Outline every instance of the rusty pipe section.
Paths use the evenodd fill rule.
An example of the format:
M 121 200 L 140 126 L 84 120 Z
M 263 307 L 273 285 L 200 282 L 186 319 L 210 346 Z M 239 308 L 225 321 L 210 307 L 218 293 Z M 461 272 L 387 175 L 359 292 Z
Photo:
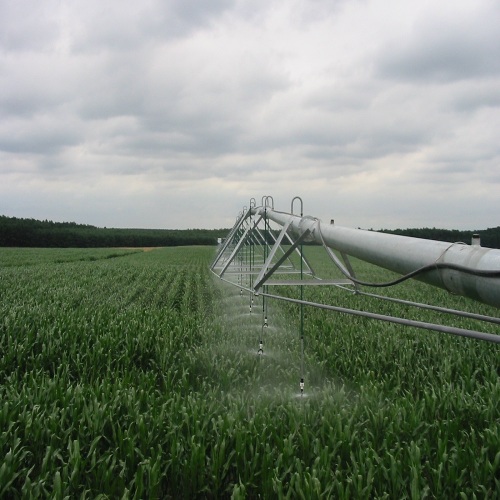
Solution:
M 472 246 L 464 244 L 443 242 L 342 227 L 332 224 L 325 224 L 316 218 L 308 216 L 301 217 L 287 213 L 276 211 L 268 207 L 254 207 L 250 212 L 264 216 L 283 227 L 291 219 L 289 231 L 298 236 L 308 229 L 310 233 L 308 240 L 320 244 L 324 241 L 328 247 L 400 274 L 405 275 L 423 267 L 439 264 L 439 267 L 418 275 L 416 279 L 447 290 L 454 294 L 465 296 L 496 307 L 500 308 L 500 275 L 492 277 L 481 276 L 480 271 L 495 271 L 500 274 L 500 250 L 484 248 L 476 245 Z M 465 272 L 455 269 L 449 269 L 445 265 L 465 267 L 472 272 Z

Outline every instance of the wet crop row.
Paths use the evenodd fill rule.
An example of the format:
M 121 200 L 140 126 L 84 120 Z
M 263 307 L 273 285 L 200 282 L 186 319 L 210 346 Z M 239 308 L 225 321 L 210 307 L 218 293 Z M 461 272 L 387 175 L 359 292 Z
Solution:
M 473 493 L 481 497 L 495 497 L 499 490 L 500 462 L 500 350 L 496 344 L 342 314 L 306 307 L 303 335 L 310 364 L 321 366 L 323 376 L 337 381 L 362 396 L 367 418 L 363 432 L 366 439 L 364 449 L 373 457 L 364 461 L 372 465 L 373 489 L 377 496 L 389 493 L 389 497 L 470 497 Z M 441 323 L 500 334 L 498 325 L 444 315 L 440 313 L 388 302 L 369 296 L 357 295 L 334 287 L 305 287 L 304 300 L 434 323 Z M 381 292 L 385 295 L 498 317 L 495 309 L 412 280 Z M 392 277 L 390 273 L 359 262 L 353 262 L 360 278 L 373 282 L 389 281 Z M 311 248 L 308 255 L 322 272 L 321 266 L 330 273 L 333 267 L 320 248 Z M 279 292 L 285 296 L 298 297 L 297 287 L 282 287 Z M 283 303 L 282 307 L 290 314 L 297 314 L 297 305 Z

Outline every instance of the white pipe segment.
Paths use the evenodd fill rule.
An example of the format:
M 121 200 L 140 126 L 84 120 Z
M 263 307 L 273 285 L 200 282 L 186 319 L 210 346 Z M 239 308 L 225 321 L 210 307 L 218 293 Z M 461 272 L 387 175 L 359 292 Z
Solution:
M 328 247 L 400 274 L 405 275 L 423 267 L 437 264 L 459 266 L 469 269 L 472 273 L 444 267 L 419 274 L 415 279 L 443 288 L 454 294 L 465 296 L 500 308 L 500 276 L 487 277 L 474 274 L 475 271 L 493 271 L 500 272 L 500 250 L 462 244 L 422 239 L 349 228 L 323 223 L 318 219 L 308 216 L 302 217 L 273 210 L 268 207 L 251 208 L 252 213 L 264 216 L 282 226 L 291 221 L 290 232 L 300 236 L 307 228 L 312 232 L 308 239 L 320 244 L 324 242 Z

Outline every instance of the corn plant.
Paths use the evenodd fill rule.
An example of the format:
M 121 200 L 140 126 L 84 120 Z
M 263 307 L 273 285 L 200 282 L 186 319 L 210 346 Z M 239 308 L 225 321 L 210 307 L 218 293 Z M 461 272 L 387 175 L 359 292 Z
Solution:
M 264 356 L 256 353 L 263 330 L 260 315 L 248 313 L 249 296 L 215 279 L 207 269 L 215 251 L 210 247 L 157 249 L 151 252 L 103 250 L 0 250 L 0 457 L 0 498 L 92 498 L 98 496 L 132 498 L 495 498 L 500 490 L 500 367 L 498 346 L 307 308 L 304 333 L 305 345 L 306 393 L 302 398 L 298 390 L 300 370 L 299 313 L 296 306 L 279 302 L 269 303 L 269 327 L 265 330 Z M 381 308 L 393 315 L 421 315 L 421 319 L 433 320 L 436 313 L 408 311 L 405 306 L 379 302 L 331 289 L 307 289 L 305 298 L 353 307 Z M 497 314 L 484 306 L 470 303 L 414 282 L 397 291 L 402 296 Z M 359 272 L 374 280 L 389 276 L 383 271 L 361 267 Z M 294 295 L 295 290 L 284 286 L 280 293 Z

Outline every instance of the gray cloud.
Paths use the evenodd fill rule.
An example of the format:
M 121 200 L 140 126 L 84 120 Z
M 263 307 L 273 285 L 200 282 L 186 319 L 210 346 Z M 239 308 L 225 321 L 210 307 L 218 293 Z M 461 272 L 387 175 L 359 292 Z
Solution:
M 342 220 L 343 225 L 380 227 L 422 225 L 493 225 L 498 211 L 499 117 L 499 8 L 486 0 L 446 0 L 435 5 L 393 0 L 289 2 L 282 0 L 196 2 L 150 0 L 129 5 L 122 2 L 6 0 L 0 6 L 0 213 L 106 225 L 154 227 L 226 226 L 251 196 L 274 195 L 278 208 L 288 209 L 291 198 L 301 194 L 311 215 Z M 476 199 L 480 205 L 465 217 L 456 213 Z M 444 186 L 450 203 L 442 201 Z
M 500 17 L 500 8 L 497 3 L 491 2 L 478 5 L 469 12 L 460 12 L 460 8 L 451 15 L 426 16 L 418 20 L 409 37 L 403 40 L 394 39 L 384 46 L 379 57 L 378 70 L 382 76 L 415 81 L 421 80 L 445 82 L 491 76 L 500 74 L 500 32 L 498 28 L 498 21 Z
M 11 52 L 36 50 L 42 52 L 51 48 L 60 36 L 60 25 L 58 19 L 58 6 L 56 2 L 49 0 L 45 2 L 35 2 L 28 0 L 5 0 L 0 3 L 0 46 L 5 50 Z
M 167 1 L 153 0 L 125 5 L 119 0 L 110 0 L 106 2 L 90 2 L 79 0 L 73 4 L 70 13 L 75 33 L 71 48 L 77 52 L 90 52 L 103 50 L 118 51 L 122 52 L 136 49 L 141 46 L 185 36 L 197 29 L 203 28 L 213 19 L 220 15 L 233 4 L 233 0 L 214 0 L 209 3 L 192 0 L 171 0 Z
M 459 85 L 455 85 L 455 91 L 449 96 L 450 105 L 454 110 L 466 113 L 474 112 L 482 108 L 500 108 L 500 93 L 498 89 L 498 79 L 492 78 L 488 78 L 482 81 L 464 82 Z
M 67 146 L 77 144 L 79 139 L 78 124 L 66 122 L 63 116 L 60 121 L 55 120 L 53 116 L 40 115 L 35 118 L 30 118 L 29 120 L 17 119 L 9 121 L 8 127 L 0 127 L 0 150 L 20 154 L 46 154 L 50 155 L 58 152 Z

